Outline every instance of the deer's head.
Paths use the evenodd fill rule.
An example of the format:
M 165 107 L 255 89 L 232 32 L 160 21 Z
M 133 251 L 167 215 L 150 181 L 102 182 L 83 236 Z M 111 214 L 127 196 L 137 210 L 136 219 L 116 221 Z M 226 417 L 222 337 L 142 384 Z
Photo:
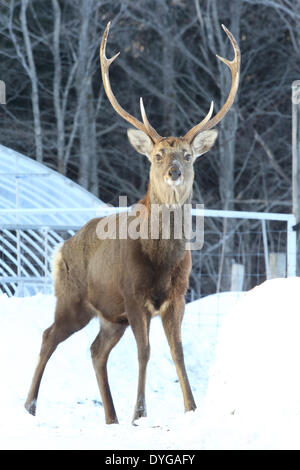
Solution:
M 129 141 L 138 152 L 148 157 L 151 163 L 150 178 L 150 183 L 161 203 L 183 203 L 191 192 L 194 178 L 193 164 L 197 158 L 207 152 L 213 145 L 217 136 L 217 131 L 213 129 L 227 113 L 232 105 L 239 86 L 240 50 L 233 36 L 223 24 L 222 27 L 229 38 L 234 50 L 234 59 L 230 61 L 219 56 L 216 56 L 227 65 L 231 71 L 232 83 L 229 95 L 221 110 L 212 118 L 213 108 L 213 101 L 211 104 L 210 109 L 205 118 L 191 129 L 182 137 L 161 137 L 149 122 L 145 111 L 142 98 L 139 99 L 143 123 L 125 111 L 117 101 L 111 89 L 109 77 L 109 68 L 112 62 L 118 57 L 119 53 L 108 60 L 106 56 L 106 46 L 110 23 L 109 22 L 103 35 L 100 50 L 100 59 L 103 83 L 108 98 L 114 109 L 127 121 L 137 129 L 128 129 L 128 135 Z

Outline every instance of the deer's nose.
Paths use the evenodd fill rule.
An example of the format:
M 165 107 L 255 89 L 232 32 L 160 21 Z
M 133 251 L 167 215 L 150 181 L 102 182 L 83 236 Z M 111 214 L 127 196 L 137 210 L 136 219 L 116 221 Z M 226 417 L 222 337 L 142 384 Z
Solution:
M 172 165 L 169 169 L 169 171 L 168 173 L 172 180 L 175 181 L 180 177 L 182 173 L 181 172 L 180 168 L 176 165 Z

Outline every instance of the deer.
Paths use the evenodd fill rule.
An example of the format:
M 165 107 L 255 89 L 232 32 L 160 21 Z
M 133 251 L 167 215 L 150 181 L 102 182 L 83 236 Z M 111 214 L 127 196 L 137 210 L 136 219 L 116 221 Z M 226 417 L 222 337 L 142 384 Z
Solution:
M 108 379 L 107 364 L 110 352 L 121 339 L 127 327 L 131 327 L 137 345 L 138 371 L 137 395 L 132 424 L 141 418 L 147 416 L 145 394 L 146 370 L 150 355 L 149 330 L 152 317 L 160 316 L 182 392 L 185 412 L 196 410 L 196 406 L 185 365 L 181 331 L 181 326 L 185 308 L 185 296 L 189 283 L 189 277 L 192 266 L 191 252 L 186 245 L 184 237 L 177 239 L 171 235 L 169 239 L 163 239 L 160 235 L 155 239 L 144 238 L 100 239 L 97 235 L 97 225 L 103 218 L 94 218 L 88 222 L 73 236 L 61 245 L 54 256 L 53 272 L 56 303 L 54 323 L 44 331 L 38 360 L 25 405 L 28 412 L 35 416 L 39 388 L 47 362 L 59 344 L 84 327 L 95 317 L 99 318 L 100 330 L 91 346 L 91 355 L 104 410 L 106 424 L 118 423 Z M 108 69 L 119 53 L 108 59 L 106 55 L 106 46 L 111 22 L 109 22 L 103 34 L 100 47 L 100 60 L 103 84 L 108 100 L 118 114 L 135 128 L 127 131 L 129 141 L 136 151 L 150 159 L 149 181 L 146 195 L 139 201 L 149 218 L 153 204 L 167 204 L 182 207 L 191 200 L 194 177 L 194 164 L 197 158 L 210 150 L 217 139 L 217 130 L 213 129 L 224 117 L 232 106 L 238 89 L 240 68 L 240 50 L 234 37 L 226 27 L 222 26 L 233 47 L 234 59 L 230 60 L 217 56 L 231 71 L 231 88 L 226 102 L 213 118 L 213 101 L 205 118 L 193 127 L 182 137 L 161 137 L 149 123 L 141 97 L 140 102 L 142 122 L 125 111 L 118 102 L 111 88 Z M 117 220 L 120 225 L 125 214 L 117 213 Z

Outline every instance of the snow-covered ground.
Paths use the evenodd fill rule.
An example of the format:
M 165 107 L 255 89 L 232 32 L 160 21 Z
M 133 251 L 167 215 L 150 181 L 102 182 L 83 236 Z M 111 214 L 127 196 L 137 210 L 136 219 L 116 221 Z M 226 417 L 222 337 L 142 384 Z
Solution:
M 194 412 L 184 414 L 180 388 L 159 318 L 153 318 L 151 325 L 151 355 L 147 375 L 147 401 L 148 417 L 140 420 L 137 427 L 130 425 L 136 396 L 137 378 L 136 344 L 129 328 L 109 357 L 109 375 L 112 393 L 120 424 L 108 426 L 104 424 L 104 415 L 88 348 L 98 332 L 98 323 L 95 319 L 85 328 L 60 345 L 48 363 L 41 385 L 36 418 L 29 415 L 23 407 L 38 355 L 43 330 L 52 323 L 55 301 L 52 296 L 39 295 L 25 298 L 10 298 L 0 294 L 0 449 L 171 449 L 300 449 L 300 310 L 298 298 L 300 294 L 300 278 L 269 280 L 246 294 L 228 293 L 210 296 L 187 305 L 183 325 L 183 339 L 187 369 L 198 409 Z

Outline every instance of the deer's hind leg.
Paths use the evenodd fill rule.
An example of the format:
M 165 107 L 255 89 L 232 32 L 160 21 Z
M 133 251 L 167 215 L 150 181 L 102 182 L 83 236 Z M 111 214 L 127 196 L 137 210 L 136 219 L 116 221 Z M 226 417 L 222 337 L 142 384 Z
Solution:
M 36 413 L 36 406 L 40 384 L 47 363 L 53 353 L 58 345 L 69 337 L 74 333 L 87 325 L 93 316 L 93 313 L 87 308 L 79 302 L 70 303 L 66 304 L 58 299 L 55 312 L 55 320 L 53 324 L 44 331 L 42 341 L 41 349 L 29 392 L 25 403 L 25 407 L 30 414 L 35 415 Z
M 118 343 L 127 328 L 127 324 L 112 323 L 101 318 L 101 325 L 99 333 L 91 346 L 91 352 L 93 364 L 102 400 L 105 414 L 105 419 L 107 424 L 111 424 L 118 423 L 118 421 L 109 385 L 107 371 L 107 363 L 109 355 L 114 346 Z

